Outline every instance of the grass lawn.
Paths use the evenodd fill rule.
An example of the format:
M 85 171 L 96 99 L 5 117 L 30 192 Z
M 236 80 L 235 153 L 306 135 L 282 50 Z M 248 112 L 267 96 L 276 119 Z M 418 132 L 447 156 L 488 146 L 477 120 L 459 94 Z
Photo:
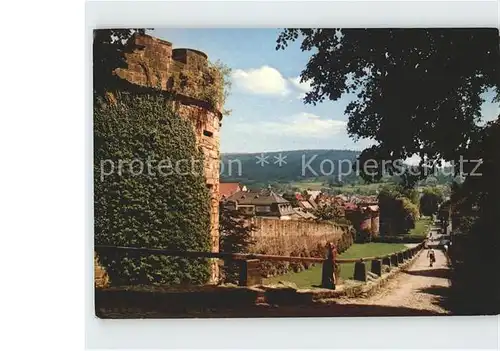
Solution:
M 323 185 L 323 182 L 317 182 L 311 181 L 309 182 L 305 181 L 303 182 L 295 182 L 291 183 L 291 186 L 299 188 L 302 191 L 309 189 L 312 190 L 322 190 L 320 189 L 325 188 L 328 186 Z
M 301 272 L 295 273 L 291 272 L 284 275 L 264 279 L 264 284 L 275 284 L 281 281 L 286 281 L 295 283 L 300 288 L 309 288 L 317 286 L 321 283 L 321 264 L 316 264 L 315 266 Z M 405 248 L 405 244 L 375 243 L 367 243 L 365 244 L 353 244 L 349 249 L 339 256 L 341 258 L 358 258 L 383 255 L 399 251 Z M 340 275 L 342 279 L 352 279 L 354 271 L 354 263 L 341 264 L 341 273 Z
M 366 184 L 361 184 L 353 185 L 351 184 L 345 185 L 341 187 L 332 187 L 333 190 L 338 190 L 345 194 L 354 195 L 361 195 L 365 194 L 370 193 L 375 196 L 377 190 L 381 190 L 379 189 L 384 185 L 386 184 L 382 183 L 368 183 Z
M 384 184 L 378 183 L 371 184 L 362 184 L 354 185 L 348 184 L 344 186 L 340 187 L 336 186 L 331 187 L 332 190 L 337 190 L 345 194 L 358 194 L 359 192 L 364 193 L 371 193 L 375 194 Z M 308 181 L 302 181 L 298 182 L 292 182 L 290 185 L 294 187 L 299 188 L 301 191 L 309 189 L 314 190 L 320 190 L 323 188 L 327 188 L 329 187 L 322 182 Z
M 411 229 L 409 233 L 406 235 L 411 236 L 426 236 L 429 230 L 429 228 L 432 223 L 432 219 L 429 217 L 425 217 L 417 220 L 415 224 L 415 228 Z

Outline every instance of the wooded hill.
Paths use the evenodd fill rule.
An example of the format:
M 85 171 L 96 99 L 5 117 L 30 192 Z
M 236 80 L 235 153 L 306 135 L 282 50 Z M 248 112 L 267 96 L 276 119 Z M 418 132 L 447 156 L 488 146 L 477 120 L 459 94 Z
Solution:
M 296 150 L 264 153 L 266 164 L 258 163 L 262 153 L 226 153 L 221 156 L 222 163 L 221 168 L 221 181 L 229 182 L 230 181 L 241 182 L 249 185 L 257 183 L 285 183 L 305 181 L 323 182 L 327 185 L 335 186 L 349 184 L 360 184 L 364 183 L 357 173 L 348 168 L 354 164 L 361 152 L 352 150 L 334 150 L 320 149 L 318 150 Z M 452 178 L 448 168 L 447 171 L 427 180 L 439 184 L 445 184 L 451 182 Z M 381 180 L 386 181 L 398 181 L 387 175 Z M 278 162 L 280 153 L 283 161 L 280 166 Z

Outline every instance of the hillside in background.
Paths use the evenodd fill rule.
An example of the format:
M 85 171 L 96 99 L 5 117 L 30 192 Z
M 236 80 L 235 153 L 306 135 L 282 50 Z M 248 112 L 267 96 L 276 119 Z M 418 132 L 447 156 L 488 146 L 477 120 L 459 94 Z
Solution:
M 348 173 L 349 169 L 349 160 L 352 165 L 360 153 L 359 151 L 343 150 L 296 150 L 292 151 L 272 152 L 264 153 L 265 160 L 269 163 L 258 164 L 260 153 L 242 154 L 223 154 L 221 176 L 222 180 L 235 180 L 245 182 L 266 182 L 270 181 L 281 182 L 291 182 L 305 180 L 312 180 L 317 178 L 334 179 L 339 173 L 337 168 L 341 167 L 343 174 Z M 358 177 L 351 173 L 347 178 L 353 180 Z M 280 153 L 284 159 L 280 166 L 278 163 Z
M 375 193 L 381 184 L 367 184 L 354 172 L 350 168 L 355 162 L 361 151 L 345 150 L 298 150 L 262 153 L 232 153 L 222 154 L 221 175 L 221 182 L 240 182 L 252 188 L 264 187 L 271 185 L 282 190 L 298 189 L 302 190 L 309 189 L 319 190 L 328 188 L 338 193 L 339 189 L 346 191 Z M 448 172 L 427 179 L 423 184 L 449 184 L 452 180 Z M 385 176 L 382 180 L 382 184 L 389 182 L 398 182 L 398 177 Z M 280 155 L 283 162 L 279 165 Z M 263 159 L 265 163 L 259 162 Z

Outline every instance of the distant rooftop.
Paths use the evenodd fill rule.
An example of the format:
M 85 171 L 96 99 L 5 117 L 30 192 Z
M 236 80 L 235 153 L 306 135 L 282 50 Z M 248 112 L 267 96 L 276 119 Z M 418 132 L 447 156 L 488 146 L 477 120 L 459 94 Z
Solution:
M 285 199 L 271 190 L 267 190 L 255 191 L 240 191 L 228 197 L 228 201 L 237 201 L 241 205 L 269 205 L 273 203 L 281 203 L 285 204 L 290 202 Z
M 229 182 L 225 183 L 221 182 L 219 185 L 219 191 L 221 196 L 225 196 L 226 198 L 239 191 L 240 189 L 240 184 L 237 182 Z

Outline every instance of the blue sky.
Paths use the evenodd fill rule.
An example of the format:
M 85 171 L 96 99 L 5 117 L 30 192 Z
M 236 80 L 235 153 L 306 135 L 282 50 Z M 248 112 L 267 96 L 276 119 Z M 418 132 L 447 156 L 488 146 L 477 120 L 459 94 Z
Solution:
M 232 90 L 225 107 L 232 110 L 232 114 L 223 120 L 221 131 L 221 152 L 263 152 L 304 149 L 344 149 L 361 150 L 370 145 L 370 141 L 364 140 L 356 142 L 349 138 L 346 131 L 347 118 L 343 113 L 352 96 L 344 96 L 336 102 L 324 102 L 315 106 L 304 104 L 301 98 L 308 89 L 308 84 L 299 84 L 299 76 L 309 59 L 310 52 L 301 52 L 299 43 L 295 43 L 284 51 L 275 49 L 279 29 L 155 29 L 148 34 L 172 42 L 174 48 L 184 47 L 200 50 L 206 53 L 211 61 L 220 60 L 232 69 Z M 488 121 L 498 115 L 498 105 L 485 104 L 483 108 L 483 115 Z

